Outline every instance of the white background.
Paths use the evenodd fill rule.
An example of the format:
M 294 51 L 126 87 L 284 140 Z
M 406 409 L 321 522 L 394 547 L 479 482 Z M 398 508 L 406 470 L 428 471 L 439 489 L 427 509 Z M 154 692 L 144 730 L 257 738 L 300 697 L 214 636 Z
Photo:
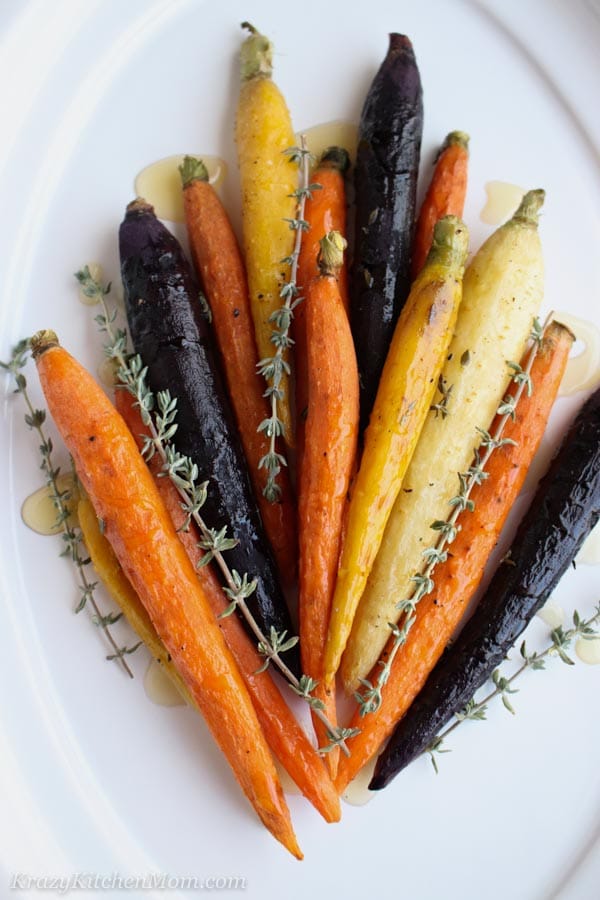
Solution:
M 425 89 L 424 174 L 427 179 L 435 148 L 450 129 L 468 130 L 472 139 L 469 195 L 465 214 L 476 247 L 491 230 L 479 221 L 486 181 L 497 179 L 548 191 L 541 231 L 547 259 L 547 308 L 566 309 L 600 324 L 600 181 L 599 174 L 600 14 L 597 0 L 526 0 L 498 3 L 372 0 L 369 4 L 306 1 L 300 6 L 256 0 L 218 2 L 66 1 L 22 3 L 4 0 L 0 9 L 1 214 L 0 227 L 0 357 L 6 358 L 13 342 L 41 327 L 53 327 L 69 349 L 95 369 L 102 355 L 91 312 L 77 303 L 72 272 L 89 260 L 101 261 L 109 278 L 117 275 L 116 231 L 138 170 L 156 159 L 178 152 L 221 154 L 231 165 L 224 196 L 237 214 L 233 121 L 241 21 L 248 18 L 274 39 L 276 75 L 299 128 L 336 118 L 357 120 L 367 86 L 386 51 L 387 31 L 405 31 L 413 40 Z M 104 646 L 90 622 L 71 612 L 78 598 L 69 564 L 57 557 L 58 542 L 31 534 L 20 522 L 20 503 L 40 483 L 36 443 L 22 425 L 22 409 L 8 392 L 3 404 L 0 485 L 4 514 L 0 521 L 1 608 L 0 649 L 0 898 L 11 872 L 62 874 L 79 871 L 247 876 L 246 896 L 254 898 L 325 896 L 468 900 L 536 900 L 553 896 L 583 900 L 597 896 L 600 860 L 594 852 L 567 888 L 560 887 L 600 829 L 598 671 L 581 664 L 570 670 L 555 660 L 544 673 L 528 673 L 515 700 L 517 718 L 494 706 L 486 723 L 463 725 L 452 737 L 452 753 L 442 757 L 439 777 L 422 758 L 365 808 L 344 807 L 343 823 L 327 827 L 302 798 L 289 798 L 305 861 L 297 864 L 260 828 L 198 717 L 186 709 L 162 709 L 148 702 L 141 683 L 148 657 L 134 656 L 135 682 L 104 660 Z M 560 603 L 587 616 L 600 598 L 598 569 L 582 567 L 565 578 L 556 595 Z M 554 442 L 582 396 L 561 403 L 552 422 Z M 537 621 L 531 641 L 545 631 Z

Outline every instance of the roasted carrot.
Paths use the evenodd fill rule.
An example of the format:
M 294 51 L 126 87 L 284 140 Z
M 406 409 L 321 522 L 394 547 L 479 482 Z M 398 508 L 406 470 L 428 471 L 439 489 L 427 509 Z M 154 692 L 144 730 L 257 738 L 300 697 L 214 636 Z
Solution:
M 348 694 L 357 689 L 360 678 L 366 678 L 381 654 L 389 636 L 389 623 L 399 621 L 398 601 L 412 594 L 415 561 L 432 537 L 431 523 L 446 518 L 448 498 L 455 494 L 457 473 L 469 468 L 473 447 L 482 439 L 476 429 L 491 421 L 511 378 L 507 360 L 519 360 L 523 355 L 532 324 L 543 298 L 543 252 L 538 230 L 539 209 L 545 199 L 543 190 L 528 191 L 514 216 L 484 242 L 464 272 L 463 297 L 452 340 L 438 382 L 438 398 L 427 417 L 385 530 L 384 536 L 357 610 L 341 666 L 342 679 Z
M 264 661 L 236 615 L 218 618 L 220 628 L 244 679 L 266 738 L 274 754 L 304 795 L 329 823 L 340 819 L 339 800 L 321 759 L 293 715 L 268 672 L 257 673 Z M 182 530 L 186 517 L 181 505 L 181 499 L 173 483 L 167 478 L 160 476 L 161 465 L 156 455 L 148 463 L 161 497 L 191 562 L 197 567 L 203 552 L 198 547 L 198 537 L 192 524 L 188 530 Z M 147 432 L 132 396 L 124 391 L 116 391 L 116 405 L 140 447 Z M 197 568 L 197 575 L 215 616 L 219 616 L 227 607 L 228 601 L 210 567 Z
M 442 656 L 378 759 L 369 787 L 379 791 L 408 764 L 425 750 L 453 716 L 460 713 L 501 663 L 538 610 L 546 603 L 600 518 L 600 388 L 588 397 L 575 417 L 520 523 L 508 552 L 501 561 L 475 611 L 453 643 Z
M 330 685 L 336 672 L 350 632 L 355 612 L 380 545 L 386 524 L 425 420 L 453 331 L 462 295 L 462 278 L 468 243 L 467 227 L 454 217 L 445 217 L 436 226 L 433 245 L 426 265 L 413 287 L 396 326 L 365 439 L 365 446 L 359 470 L 354 483 L 333 601 L 325 658 L 325 681 Z
M 302 460 L 299 496 L 300 545 L 299 598 L 300 643 L 303 673 L 323 683 L 323 658 L 339 555 L 344 506 L 356 454 L 359 416 L 359 395 L 357 363 L 349 322 L 343 303 L 337 275 L 343 263 L 343 254 L 346 243 L 340 232 L 330 231 L 320 240 L 319 261 L 320 274 L 306 285 L 304 300 L 307 350 L 308 410 L 306 421 L 306 445 Z M 321 724 L 314 718 L 315 729 L 321 745 L 328 743 Z M 339 750 L 329 752 L 328 760 L 332 773 L 336 770 Z M 330 713 L 336 709 L 332 691 L 328 707 Z
M 286 280 L 289 267 L 283 260 L 290 258 L 295 236 L 288 223 L 294 218 L 296 205 L 293 195 L 297 188 L 298 170 L 286 154 L 296 143 L 289 112 L 283 95 L 272 79 L 273 44 L 248 23 L 242 23 L 251 32 L 241 47 L 241 82 L 235 129 L 242 194 L 242 222 L 244 258 L 246 262 L 251 306 L 260 360 L 273 357 L 275 349 L 272 339 L 274 327 L 271 316 L 283 305 L 280 292 Z M 293 442 L 288 373 L 284 372 L 280 385 L 281 396 L 278 400 L 278 415 L 284 426 L 284 438 L 289 445 Z M 289 366 L 289 353 L 285 352 L 284 359 Z
M 418 175 L 423 124 L 423 96 L 420 75 L 412 44 L 406 35 L 391 33 L 388 51 L 371 84 L 361 112 L 354 177 L 355 195 L 354 252 L 350 280 L 350 315 L 357 353 L 361 395 L 361 436 L 367 427 L 384 365 L 398 318 L 411 289 L 410 258 L 413 238 Z
M 124 571 L 147 610 L 154 625 L 243 790 L 266 827 L 296 858 L 302 858 L 273 761 L 244 682 L 226 645 L 207 600 L 149 472 L 126 425 L 92 376 L 59 345 L 55 333 L 45 330 L 33 336 L 31 345 L 43 391 L 52 417 L 74 461 L 76 470 L 97 514 L 105 522 L 105 532 Z
M 226 527 L 235 543 L 228 548 L 227 562 L 230 570 L 248 574 L 256 583 L 255 591 L 246 600 L 249 609 L 265 635 L 271 634 L 271 628 L 291 633 L 292 625 L 288 607 L 279 582 L 277 568 L 266 538 L 256 499 L 252 491 L 242 448 L 218 358 L 218 350 L 206 316 L 201 313 L 198 283 L 180 244 L 157 217 L 149 204 L 139 198 L 129 205 L 119 229 L 119 246 L 124 296 L 130 335 L 135 349 L 147 370 L 147 384 L 154 393 L 168 390 L 177 407 L 177 425 L 171 441 L 175 450 L 190 458 L 197 469 L 198 482 L 211 482 L 203 507 L 203 515 L 212 528 Z M 300 673 L 299 647 L 285 649 L 286 662 L 295 673 Z
M 437 157 L 431 181 L 421 207 L 415 230 L 412 253 L 411 266 L 412 279 L 416 278 L 424 265 L 432 242 L 434 228 L 437 221 L 444 216 L 449 214 L 461 217 L 463 213 L 467 184 L 469 149 L 468 151 L 469 135 L 460 131 L 453 131 L 447 135 Z
M 361 731 L 350 743 L 351 756 L 342 760 L 336 783 L 341 793 L 359 770 L 378 750 L 420 691 L 461 619 L 482 578 L 486 563 L 524 481 L 529 466 L 538 448 L 559 387 L 574 338 L 567 328 L 555 322 L 548 327 L 530 373 L 533 386 L 532 396 L 523 393 L 516 410 L 516 419 L 507 423 L 502 436 L 516 443 L 506 444 L 492 453 L 486 468 L 489 477 L 472 490 L 473 511 L 462 513 L 459 520 L 460 529 L 446 561 L 433 570 L 434 589 L 419 602 L 414 623 L 391 665 L 389 678 L 382 691 L 382 702 L 378 710 L 361 716 L 359 709 L 354 716 L 350 727 L 360 727 Z M 385 663 L 393 647 L 393 639 L 389 640 L 381 659 Z M 381 667 L 375 666 L 370 679 L 377 680 Z M 494 433 L 497 419 L 489 432 Z
M 245 267 L 237 241 L 226 212 L 216 192 L 208 180 L 208 171 L 201 160 L 186 157 L 180 170 L 183 184 L 185 215 L 192 258 L 211 311 L 213 327 L 219 349 L 233 409 L 265 531 L 270 542 L 282 577 L 287 584 L 292 584 L 296 574 L 297 547 L 294 504 L 288 473 L 284 466 L 277 479 L 281 492 L 276 502 L 268 502 L 263 493 L 267 480 L 267 470 L 258 464 L 269 450 L 269 439 L 258 427 L 269 415 L 269 409 L 264 393 L 264 380 L 256 371 L 258 359 L 249 301 Z
M 317 261 L 322 237 L 330 231 L 335 231 L 346 237 L 346 193 L 344 176 L 350 164 L 347 151 L 339 147 L 330 147 L 324 152 L 318 165 L 311 175 L 311 182 L 315 186 L 305 204 L 304 217 L 309 227 L 303 238 L 298 263 L 298 282 L 301 294 L 306 298 L 306 288 L 318 273 Z M 295 379 L 297 472 L 301 472 L 305 435 L 305 423 L 308 407 L 307 346 L 306 329 L 306 302 L 301 302 L 296 309 L 293 322 L 293 336 L 295 343 Z M 348 309 L 348 276 L 345 258 L 337 276 L 340 297 L 346 310 Z

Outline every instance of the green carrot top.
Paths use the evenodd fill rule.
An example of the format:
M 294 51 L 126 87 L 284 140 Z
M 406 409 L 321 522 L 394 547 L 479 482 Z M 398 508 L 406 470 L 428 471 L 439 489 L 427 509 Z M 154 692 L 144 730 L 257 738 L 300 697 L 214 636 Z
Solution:
M 449 215 L 442 218 L 436 223 L 431 247 L 426 262 L 426 267 L 432 264 L 437 264 L 453 268 L 460 268 L 464 266 L 468 250 L 469 232 L 464 222 L 456 216 Z
M 208 170 L 202 160 L 186 155 L 182 164 L 178 167 L 181 177 L 183 189 L 196 180 L 208 182 L 209 178 Z
M 254 26 L 247 22 L 242 22 L 241 27 L 249 31 L 249 35 L 243 42 L 240 53 L 241 80 L 244 81 L 259 77 L 270 78 L 273 70 L 273 44 L 268 38 L 260 33 Z

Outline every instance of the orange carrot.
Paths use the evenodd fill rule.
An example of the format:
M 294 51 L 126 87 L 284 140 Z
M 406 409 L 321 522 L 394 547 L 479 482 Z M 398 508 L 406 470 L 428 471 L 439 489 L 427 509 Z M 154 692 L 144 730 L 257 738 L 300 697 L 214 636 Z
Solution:
M 282 492 L 277 502 L 268 502 L 263 493 L 268 475 L 266 468 L 259 468 L 259 461 L 269 452 L 269 437 L 257 429 L 270 413 L 264 394 L 264 381 L 256 369 L 258 358 L 245 267 L 237 241 L 226 212 L 217 194 L 208 181 L 208 173 L 202 161 L 186 157 L 180 170 L 184 189 L 184 205 L 192 258 L 211 311 L 213 325 L 237 425 L 264 526 L 275 556 L 283 580 L 290 585 L 296 576 L 297 546 L 294 503 L 288 474 L 284 467 L 277 480 Z M 280 445 L 276 452 L 283 453 Z
M 44 331 L 33 336 L 31 345 L 49 410 L 73 460 L 79 477 L 123 569 L 143 603 L 155 627 L 249 801 L 270 832 L 297 858 L 303 858 L 293 831 L 289 813 L 269 749 L 241 675 L 219 629 L 208 602 L 152 479 L 126 424 L 91 375 L 60 346 L 54 332 Z
M 515 422 L 509 420 L 502 435 L 517 443 L 503 445 L 491 455 L 486 468 L 489 477 L 474 488 L 471 497 L 475 505 L 473 512 L 463 512 L 459 519 L 460 529 L 446 561 L 439 564 L 433 572 L 434 590 L 418 603 L 416 620 L 392 663 L 389 678 L 382 690 L 382 701 L 378 710 L 362 717 L 357 709 L 350 726 L 362 730 L 349 744 L 351 755 L 342 759 L 336 781 L 337 788 L 341 793 L 359 770 L 378 750 L 420 691 L 460 621 L 481 580 L 487 560 L 524 481 L 528 468 L 539 445 L 562 378 L 573 340 L 572 332 L 554 321 L 547 329 L 540 349 L 532 364 L 531 373 L 533 392 L 530 398 L 525 391 L 518 403 Z M 394 644 L 391 638 L 381 659 L 384 663 Z M 369 677 L 375 681 L 381 669 L 377 665 Z
M 462 218 L 467 186 L 468 163 L 469 153 L 468 148 L 469 136 L 462 131 L 455 131 L 448 134 L 439 152 L 431 181 L 423 202 L 416 225 L 412 252 L 411 269 L 412 279 L 416 278 L 423 267 L 432 243 L 433 233 L 436 222 L 450 213 Z
M 335 710 L 334 691 L 325 692 L 322 684 L 324 673 L 323 658 L 338 562 L 345 500 L 356 454 L 359 414 L 359 396 L 357 364 L 351 332 L 336 276 L 342 264 L 345 242 L 339 232 L 331 231 L 320 240 L 319 266 L 322 273 L 310 281 L 305 292 L 308 392 L 308 412 L 306 420 L 306 440 L 300 476 L 299 503 L 300 538 L 299 595 L 300 645 L 303 672 L 320 683 L 320 697 L 332 714 Z M 339 752 L 335 750 L 328 755 L 330 770 L 335 771 Z M 316 719 L 315 728 L 321 744 L 326 736 Z
M 311 182 L 321 186 L 313 189 L 305 205 L 304 218 L 310 227 L 303 237 L 299 256 L 297 281 L 303 296 L 311 281 L 316 277 L 318 270 L 317 261 L 320 249 L 319 242 L 324 235 L 333 230 L 346 236 L 346 197 L 344 175 L 350 164 L 347 151 L 339 147 L 330 147 L 324 152 L 318 165 L 311 175 Z M 293 328 L 295 363 L 296 440 L 297 450 L 297 471 L 301 472 L 305 435 L 305 422 L 308 404 L 307 347 L 306 326 L 306 302 L 301 302 L 294 311 Z M 348 273 L 345 259 L 338 274 L 339 292 L 345 309 L 348 310 Z
M 339 799 L 322 761 L 299 725 L 268 672 L 256 673 L 264 661 L 235 614 L 218 620 L 220 628 L 244 679 L 266 738 L 274 754 L 302 792 L 328 822 L 338 821 L 341 815 Z M 160 477 L 161 465 L 159 457 L 155 455 L 148 464 L 160 494 L 187 554 L 197 571 L 197 575 L 215 616 L 219 616 L 229 605 L 217 578 L 209 566 L 197 568 L 202 555 L 198 545 L 199 538 L 193 525 L 187 531 L 181 530 L 186 518 L 178 491 L 168 478 Z M 134 399 L 126 391 L 120 390 L 116 394 L 116 405 L 141 449 L 147 429 L 143 424 Z

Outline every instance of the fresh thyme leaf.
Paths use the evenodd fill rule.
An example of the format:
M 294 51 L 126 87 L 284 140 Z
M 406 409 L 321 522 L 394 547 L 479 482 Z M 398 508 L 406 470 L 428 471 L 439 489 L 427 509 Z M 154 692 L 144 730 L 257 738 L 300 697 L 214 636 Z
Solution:
M 555 654 L 569 665 L 575 665 L 565 652 L 575 638 L 586 635 L 597 637 L 600 633 L 600 604 L 598 604 L 593 613 L 587 620 L 583 620 L 577 610 L 573 614 L 573 627 L 565 630 L 562 626 L 550 632 L 550 642 L 542 651 L 528 653 L 525 640 L 520 644 L 519 653 L 522 661 L 519 667 L 509 676 L 503 676 L 499 670 L 493 671 L 491 679 L 494 688 L 479 702 L 472 698 L 461 712 L 455 715 L 455 721 L 443 731 L 425 751 L 431 755 L 436 752 L 449 735 L 465 720 L 484 720 L 489 703 L 499 695 L 508 712 L 515 713 L 507 695 L 517 693 L 513 685 L 528 669 L 535 671 L 544 670 L 546 659 Z M 437 773 L 437 767 L 432 757 L 432 761 Z
M 456 714 L 456 719 L 460 721 L 469 720 L 485 720 L 486 716 L 487 706 L 485 705 L 481 706 L 475 703 L 475 702 L 472 698 L 466 705 L 462 711 Z
M 326 755 L 336 748 L 345 745 L 345 742 L 360 733 L 360 729 L 339 727 L 327 731 L 329 742 L 325 747 L 319 747 L 318 754 Z
M 123 616 L 123 612 L 116 613 L 110 612 L 106 614 L 98 616 L 92 616 L 92 622 L 99 627 L 101 627 L 114 624 L 120 620 Z
M 453 390 L 453 385 L 447 386 L 442 374 L 440 374 L 437 387 L 441 398 L 438 402 L 430 406 L 430 409 L 435 412 L 436 419 L 440 415 L 442 419 L 445 419 L 449 414 L 448 404 Z
M 539 346 L 542 340 L 544 331 L 544 327 L 540 321 L 539 318 L 535 317 L 533 323 L 530 335 L 530 339 L 535 342 Z
M 129 646 L 124 646 L 117 649 L 115 653 L 106 656 L 106 660 L 113 660 L 118 659 L 122 661 L 124 656 L 133 654 L 143 643 L 140 639 L 135 645 Z
M 437 736 L 426 749 L 424 752 L 428 753 L 429 756 L 436 775 L 440 773 L 437 764 L 436 754 L 439 754 L 451 752 L 449 748 L 443 748 L 443 738 Z

